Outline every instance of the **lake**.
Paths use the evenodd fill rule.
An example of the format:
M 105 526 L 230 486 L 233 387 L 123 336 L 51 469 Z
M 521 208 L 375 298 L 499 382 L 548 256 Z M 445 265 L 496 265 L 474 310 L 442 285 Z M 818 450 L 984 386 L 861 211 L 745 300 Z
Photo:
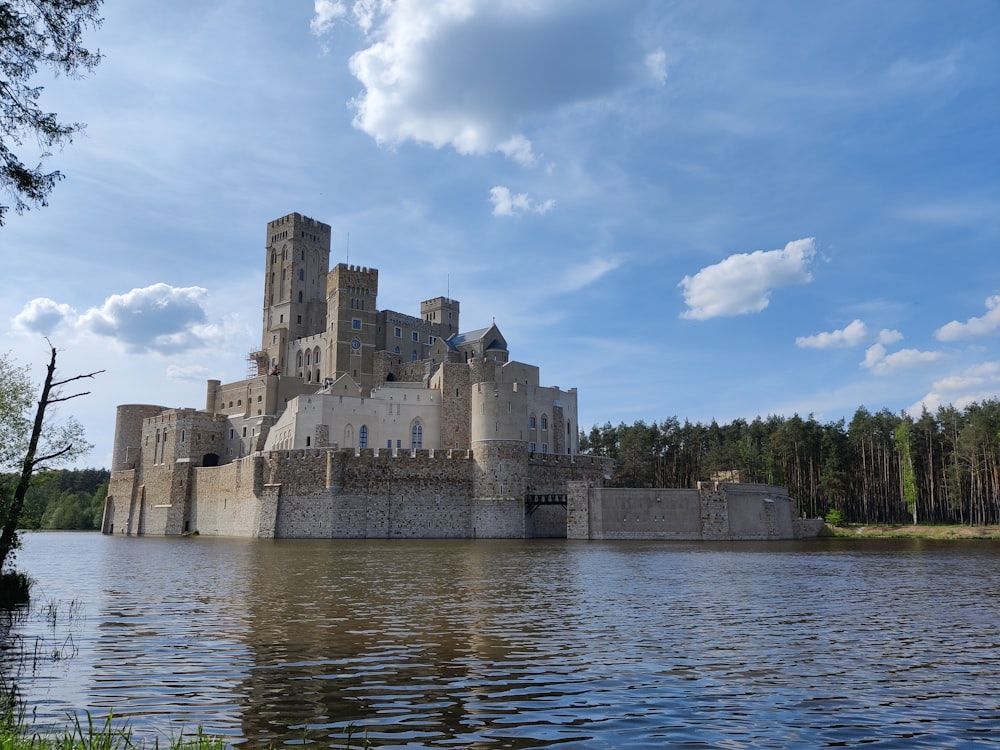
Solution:
M 312 742 L 322 747 L 359 745 L 363 733 L 378 748 L 453 748 L 767 748 L 851 746 L 954 748 L 995 747 L 1000 737 L 1000 542 L 849 539 L 735 543 L 516 541 L 252 540 L 108 537 L 89 533 L 26 533 L 16 565 L 37 579 L 29 614 L 13 625 L 4 656 L 6 678 L 17 683 L 36 726 L 65 722 L 68 715 L 85 710 L 102 719 L 111 712 L 140 738 L 204 730 L 246 747 Z

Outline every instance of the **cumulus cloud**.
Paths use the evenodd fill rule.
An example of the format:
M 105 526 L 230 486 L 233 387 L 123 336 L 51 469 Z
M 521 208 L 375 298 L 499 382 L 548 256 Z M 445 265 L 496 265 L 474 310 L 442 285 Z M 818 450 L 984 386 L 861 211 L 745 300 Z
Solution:
M 70 306 L 58 303 L 48 298 L 36 298 L 27 303 L 22 310 L 11 320 L 14 330 L 25 333 L 34 333 L 49 336 L 61 326 L 66 324 L 73 325 L 78 316 L 75 310 Z
M 803 348 L 815 348 L 819 349 L 838 348 L 844 348 L 854 346 L 865 340 L 868 335 L 867 326 L 860 320 L 856 319 L 849 324 L 845 328 L 828 332 L 823 332 L 810 336 L 796 337 L 796 345 Z
M 150 350 L 164 352 L 178 351 L 201 343 L 193 328 L 206 323 L 206 315 L 202 304 L 208 291 L 200 287 L 177 288 L 164 283 L 158 283 L 147 287 L 134 289 L 127 293 L 108 297 L 101 307 L 89 310 L 80 317 L 78 324 L 81 328 L 96 334 L 116 339 L 131 351 L 140 352 Z
M 351 56 L 350 69 L 365 88 L 353 101 L 355 126 L 382 144 L 393 145 L 408 141 L 451 148 L 466 156 L 499 152 L 525 166 L 537 162 L 530 139 L 521 131 L 525 118 L 608 95 L 634 82 L 642 68 L 642 54 L 632 36 L 635 4 L 618 0 L 525 2 L 518 0 L 397 0 L 357 1 L 351 10 L 355 22 L 369 33 L 370 45 Z M 321 34 L 348 11 L 342 1 L 316 0 L 312 31 Z M 662 81 L 666 62 L 654 52 L 646 63 Z
M 511 216 L 524 213 L 533 213 L 542 215 L 548 212 L 556 204 L 552 198 L 539 203 L 524 193 L 513 194 L 506 186 L 494 186 L 490 191 L 490 201 L 493 205 L 492 215 L 497 216 Z
M 234 327 L 233 321 L 209 323 L 204 307 L 207 291 L 200 287 L 174 287 L 164 283 L 159 283 L 108 297 L 102 305 L 79 314 L 69 306 L 43 298 L 32 300 L 12 319 L 14 329 L 22 332 L 48 334 L 60 327 L 67 327 L 79 333 L 89 333 L 113 339 L 130 351 L 169 353 L 203 347 Z
M 878 336 L 878 343 L 887 345 L 898 342 L 904 338 L 902 333 L 893 329 L 882 329 Z
M 681 314 L 682 318 L 702 320 L 718 317 L 760 312 L 768 306 L 772 292 L 776 289 L 791 285 L 807 283 L 813 280 L 808 267 L 816 252 L 814 238 L 806 238 L 787 243 L 783 249 L 732 255 L 719 263 L 702 269 L 693 276 L 685 276 L 680 283 L 688 309 Z
M 932 384 L 932 389 L 921 399 L 907 410 L 912 414 L 919 414 L 923 407 L 934 413 L 941 407 L 950 405 L 961 409 L 973 403 L 996 397 L 1000 389 L 1000 361 L 989 361 L 971 366 L 956 374 L 940 379 Z
M 987 313 L 981 317 L 972 317 L 964 323 L 954 320 L 939 328 L 935 333 L 936 338 L 941 341 L 954 341 L 992 334 L 1000 330 L 1000 294 L 988 298 L 985 302 Z
M 867 349 L 865 357 L 861 365 L 876 375 L 881 376 L 889 375 L 899 371 L 939 361 L 945 356 L 941 352 L 925 351 L 914 349 L 902 349 L 893 353 L 889 353 L 880 335 L 880 341 Z M 892 337 L 899 332 L 887 330 L 882 332 L 888 343 L 898 340 Z

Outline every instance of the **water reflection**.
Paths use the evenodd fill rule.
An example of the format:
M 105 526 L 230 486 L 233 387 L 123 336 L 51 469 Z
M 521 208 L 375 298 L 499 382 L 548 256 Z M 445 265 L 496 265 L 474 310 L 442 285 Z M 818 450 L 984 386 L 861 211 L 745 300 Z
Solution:
M 81 600 L 85 616 L 73 622 L 75 657 L 23 671 L 19 681 L 40 722 L 64 719 L 67 711 L 86 709 L 127 719 L 138 734 L 205 728 L 247 746 L 307 740 L 342 747 L 349 726 L 363 728 L 375 745 L 391 747 L 688 747 L 815 746 L 874 742 L 907 747 L 985 746 L 1000 727 L 1000 705 L 993 693 L 1000 670 L 999 544 L 986 542 L 928 543 L 838 540 L 775 544 L 581 543 L 558 541 L 291 541 L 132 539 L 63 534 L 30 534 L 19 562 L 40 581 L 36 601 Z M 43 617 L 15 626 L 21 639 L 50 637 Z

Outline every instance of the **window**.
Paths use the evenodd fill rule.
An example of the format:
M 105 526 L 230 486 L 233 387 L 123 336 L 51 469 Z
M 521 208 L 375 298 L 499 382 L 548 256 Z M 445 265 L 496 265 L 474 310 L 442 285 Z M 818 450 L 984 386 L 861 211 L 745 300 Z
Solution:
M 432 346 L 435 340 L 435 337 L 431 335 L 429 335 L 427 340 L 427 344 Z
M 394 336 L 397 338 L 401 338 L 402 334 L 401 328 L 397 326 L 398 327 L 394 327 Z
M 413 423 L 411 431 L 411 448 L 418 450 L 422 449 L 422 426 L 419 420 L 418 420 Z
M 529 452 L 533 454 L 536 450 L 536 443 L 530 441 L 529 446 Z
M 419 341 L 419 337 L 418 332 L 415 331 L 411 333 L 411 335 L 412 341 L 416 342 Z
M 398 345 L 394 347 L 393 353 L 398 355 L 399 353 L 400 355 L 400 348 Z
M 541 450 L 542 454 L 547 454 L 548 450 L 548 444 L 544 442 L 541 445 Z
M 547 415 L 542 415 L 541 420 L 541 429 L 545 432 L 548 428 L 548 422 Z
M 366 425 L 362 425 L 359 430 L 358 436 L 359 438 L 359 448 L 367 448 L 368 440 L 368 431 Z
M 533 430 L 536 429 L 536 418 L 534 414 L 532 414 L 529 418 L 529 428 Z
M 398 439 L 396 441 L 396 447 L 398 451 L 401 447 L 401 441 L 402 440 Z
M 304 270 L 300 269 L 298 274 L 298 278 L 300 281 L 304 280 Z
M 416 350 L 413 350 L 411 354 L 411 361 L 417 361 L 418 357 L 417 352 Z
M 352 330 L 362 330 L 362 320 L 354 318 L 356 319 L 352 319 Z

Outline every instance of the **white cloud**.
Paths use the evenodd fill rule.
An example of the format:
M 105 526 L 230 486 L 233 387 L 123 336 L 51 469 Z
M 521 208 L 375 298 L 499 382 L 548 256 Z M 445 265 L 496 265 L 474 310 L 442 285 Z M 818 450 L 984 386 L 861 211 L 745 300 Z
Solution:
M 525 193 L 512 194 L 506 186 L 494 186 L 490 191 L 490 201 L 493 205 L 493 216 L 513 216 L 520 213 L 533 213 L 542 215 L 548 212 L 555 204 L 554 199 L 548 199 L 540 203 L 531 198 Z
M 941 352 L 923 351 L 915 349 L 903 349 L 889 354 L 882 343 L 876 343 L 867 349 L 862 366 L 878 376 L 886 376 L 902 370 L 920 366 L 941 360 L 944 356 Z
M 575 292 L 593 283 L 622 265 L 622 259 L 617 257 L 610 258 L 594 258 L 588 262 L 573 264 L 559 290 L 563 292 Z
M 783 249 L 732 255 L 717 264 L 703 268 L 693 276 L 685 276 L 680 283 L 688 309 L 681 314 L 682 318 L 703 320 L 715 317 L 760 312 L 768 306 L 772 292 L 781 287 L 811 282 L 809 264 L 816 252 L 814 238 L 806 238 L 787 243 Z
M 991 334 L 1000 330 L 1000 295 L 995 295 L 986 300 L 987 313 L 981 317 L 972 317 L 965 323 L 954 320 L 939 328 L 935 333 L 936 338 L 941 341 L 953 341 Z
M 971 366 L 957 374 L 943 378 L 933 383 L 931 391 L 907 410 L 911 414 L 918 415 L 923 407 L 934 413 L 941 407 L 950 405 L 960 409 L 964 408 L 972 403 L 994 398 L 1000 393 L 1000 361 L 990 361 Z
M 36 298 L 27 303 L 22 309 L 12 320 L 12 326 L 14 330 L 25 333 L 33 333 L 48 336 L 61 326 L 67 324 L 72 325 L 78 317 L 76 311 L 71 307 L 46 298 Z
M 666 64 L 666 55 L 663 49 L 659 49 L 647 54 L 645 58 L 645 64 L 648 71 L 653 78 L 661 85 L 665 84 L 668 76 Z
M 315 14 L 310 23 L 310 27 L 313 33 L 317 35 L 321 35 L 329 32 L 333 27 L 336 21 L 346 15 L 347 10 L 344 4 L 338 0 L 314 0 L 314 6 Z
M 604 0 L 585 4 L 563 0 L 540 2 L 477 0 L 370 2 L 356 3 L 352 12 L 358 25 L 369 31 L 370 45 L 351 56 L 350 69 L 365 88 L 352 103 L 355 110 L 354 125 L 381 143 L 391 145 L 412 141 L 440 148 L 450 146 L 463 156 L 499 152 L 522 164 L 536 163 L 531 141 L 522 131 L 525 119 L 572 104 L 602 98 L 633 82 L 641 55 L 633 38 L 632 13 L 619 2 Z M 326 20 L 343 14 L 343 3 L 318 2 L 314 26 L 327 28 Z
M 856 319 L 849 324 L 845 328 L 828 332 L 823 332 L 810 336 L 798 337 L 795 342 L 797 346 L 805 348 L 814 348 L 821 349 L 850 347 L 859 344 L 867 338 L 868 332 L 866 325 L 860 320 Z
M 162 282 L 108 297 L 102 305 L 79 314 L 71 307 L 43 297 L 28 302 L 12 320 L 14 331 L 48 335 L 60 327 L 72 329 L 78 334 L 92 334 L 112 339 L 133 353 L 150 352 L 170 353 L 216 345 L 227 336 L 240 330 L 240 324 L 234 317 L 218 323 L 209 323 L 204 307 L 207 291 L 200 287 L 174 287 Z
M 887 345 L 898 342 L 904 338 L 902 333 L 893 329 L 884 329 L 880 331 L 878 338 L 878 343 Z

